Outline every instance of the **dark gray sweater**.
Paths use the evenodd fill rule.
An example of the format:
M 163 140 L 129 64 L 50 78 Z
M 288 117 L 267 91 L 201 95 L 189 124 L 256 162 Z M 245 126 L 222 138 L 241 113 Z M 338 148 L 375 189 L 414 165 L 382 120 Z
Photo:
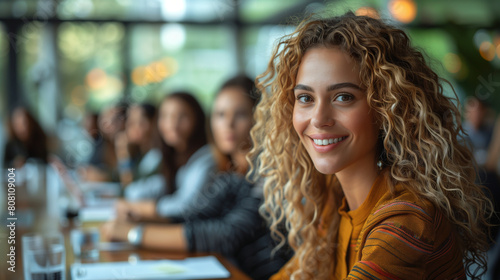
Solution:
M 254 279 L 267 279 L 276 272 L 286 263 L 287 259 L 282 253 L 271 257 L 271 252 L 275 245 L 265 224 L 258 212 L 259 207 L 262 201 L 262 195 L 258 187 L 255 187 L 240 175 L 233 173 L 222 173 L 217 175 L 213 175 L 210 183 L 205 186 L 187 210 L 182 215 L 174 220 L 185 223 L 185 235 L 190 251 L 219 253 L 232 260 L 246 273 Z

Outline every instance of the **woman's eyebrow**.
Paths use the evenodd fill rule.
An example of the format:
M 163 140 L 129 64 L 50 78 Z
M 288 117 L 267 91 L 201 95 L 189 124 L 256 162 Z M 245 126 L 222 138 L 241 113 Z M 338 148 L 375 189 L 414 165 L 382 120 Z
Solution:
M 353 88 L 358 90 L 362 90 L 359 86 L 353 83 L 347 82 L 343 83 L 340 83 L 331 85 L 327 87 L 327 91 L 332 91 L 337 90 L 339 89 L 348 87 Z
M 344 83 L 333 84 L 327 87 L 327 91 L 332 91 L 348 87 L 353 88 L 359 90 L 363 90 L 359 86 L 353 83 L 348 82 L 344 82 Z M 294 88 L 294 90 L 302 90 L 314 92 L 314 90 L 309 86 L 301 84 L 297 84 Z
M 301 84 L 297 84 L 294 88 L 294 90 L 302 90 L 314 92 L 314 91 L 311 87 Z

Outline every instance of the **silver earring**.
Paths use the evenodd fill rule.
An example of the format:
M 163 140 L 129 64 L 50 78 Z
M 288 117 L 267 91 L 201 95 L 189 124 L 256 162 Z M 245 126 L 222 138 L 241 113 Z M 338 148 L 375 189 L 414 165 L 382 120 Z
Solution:
M 377 163 L 377 165 L 380 171 L 381 169 L 382 171 L 382 165 L 383 167 L 382 161 L 379 160 Z

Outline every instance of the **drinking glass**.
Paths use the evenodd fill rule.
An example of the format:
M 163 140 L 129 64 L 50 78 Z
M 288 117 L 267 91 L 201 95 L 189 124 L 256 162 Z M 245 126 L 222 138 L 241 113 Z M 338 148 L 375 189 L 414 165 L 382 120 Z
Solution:
M 60 232 L 43 234 L 35 233 L 29 233 L 22 236 L 23 267 L 25 280 L 65 280 L 65 276 L 66 272 L 65 267 L 65 255 L 64 238 Z
M 70 237 L 71 243 L 75 257 L 84 260 L 97 261 L 99 258 L 99 246 L 100 234 L 98 228 L 84 228 L 80 229 L 75 229 L 71 231 Z

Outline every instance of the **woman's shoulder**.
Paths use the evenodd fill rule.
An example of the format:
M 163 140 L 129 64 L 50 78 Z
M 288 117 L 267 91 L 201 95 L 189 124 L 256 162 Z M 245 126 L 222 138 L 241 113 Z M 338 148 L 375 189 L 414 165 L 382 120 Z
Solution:
M 199 164 L 203 164 L 210 163 L 210 162 L 214 163 L 214 157 L 211 148 L 209 144 L 208 144 L 201 147 L 192 154 L 188 161 L 186 165 Z
M 398 184 L 391 190 L 386 192 L 377 203 L 373 209 L 370 216 L 371 219 L 384 219 L 384 218 L 396 215 L 415 215 L 425 221 L 432 222 L 437 213 L 436 208 L 429 200 L 410 191 L 408 187 L 403 184 Z
M 398 184 L 392 191 L 387 191 L 381 198 L 372 210 L 365 223 L 362 231 L 366 234 L 375 230 L 376 231 L 387 227 L 397 231 L 405 232 L 406 235 L 417 237 L 420 239 L 434 242 L 441 239 L 439 236 L 451 234 L 452 227 L 442 210 L 434 205 L 431 201 L 412 192 L 407 187 L 402 184 Z
M 214 172 L 212 176 L 212 185 L 216 187 L 222 187 L 234 189 L 235 191 L 239 191 L 253 188 L 253 184 L 243 175 L 233 171 L 226 171 L 224 172 Z
M 444 273 L 462 273 L 463 266 L 460 249 L 457 245 L 457 236 L 453 226 L 441 209 L 433 205 L 430 201 L 411 192 L 403 185 L 399 185 L 391 192 L 387 192 L 379 201 L 367 219 L 360 234 L 357 245 L 358 259 L 366 263 L 377 263 L 401 279 L 409 279 L 412 270 L 406 265 L 412 264 L 412 268 L 417 269 L 415 273 L 424 271 L 414 264 L 426 264 L 428 269 L 425 273 L 435 273 L 436 271 Z M 426 274 L 425 279 L 436 279 L 430 274 Z M 441 267 L 445 268 L 446 272 L 440 271 Z M 443 262 L 448 265 L 443 266 Z
M 208 144 L 201 147 L 195 152 L 191 155 L 186 164 L 179 169 L 178 174 L 181 174 L 186 172 L 190 173 L 191 172 L 203 174 L 207 174 L 213 172 L 216 168 L 215 160 L 209 144 Z

